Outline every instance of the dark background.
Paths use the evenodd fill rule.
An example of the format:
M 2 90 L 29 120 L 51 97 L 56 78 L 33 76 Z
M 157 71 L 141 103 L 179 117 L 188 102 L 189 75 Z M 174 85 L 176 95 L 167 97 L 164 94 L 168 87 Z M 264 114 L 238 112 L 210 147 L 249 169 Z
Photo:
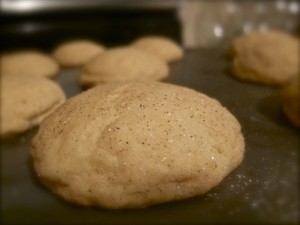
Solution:
M 176 13 L 176 10 L 171 8 L 163 9 L 152 9 L 142 8 L 138 10 L 135 9 L 109 8 L 98 7 L 92 8 L 86 7 L 83 9 L 60 9 L 40 12 L 28 13 L 2 13 L 1 18 L 1 24 L 0 33 L 1 39 L 0 48 L 3 50 L 8 50 L 31 47 L 49 50 L 59 43 L 66 40 L 76 38 L 86 38 L 95 40 L 109 47 L 119 45 L 128 44 L 136 38 L 146 35 L 160 35 L 170 37 L 181 44 L 181 25 Z

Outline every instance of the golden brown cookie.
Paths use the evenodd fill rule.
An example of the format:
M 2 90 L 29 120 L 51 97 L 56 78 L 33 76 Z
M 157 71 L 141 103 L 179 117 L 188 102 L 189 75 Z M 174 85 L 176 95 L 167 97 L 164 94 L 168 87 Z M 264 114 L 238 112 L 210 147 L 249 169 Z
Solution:
M 0 137 L 5 137 L 20 133 L 38 124 L 48 115 L 65 101 L 65 95 L 59 86 L 51 80 L 38 76 L 11 76 L 4 75 L 0 76 L 1 82 L 1 112 L 0 119 L 1 117 Z
M 167 77 L 169 73 L 169 69 L 167 64 L 162 60 L 150 54 L 140 50 L 128 47 L 120 47 L 108 50 L 99 55 L 91 61 L 84 66 L 81 71 L 80 78 L 80 83 L 84 86 L 94 86 L 98 84 L 126 81 L 135 80 L 148 80 L 150 81 L 161 80 Z
M 61 44 L 55 49 L 53 53 L 53 57 L 63 66 L 69 67 L 72 66 L 80 66 L 86 63 L 99 54 L 105 50 L 104 46 L 100 45 L 100 44 L 90 40 L 72 40 L 74 41 L 69 41 Z
M 244 153 L 244 141 L 240 125 L 236 118 L 217 101 L 203 94 L 187 88 L 159 82 L 127 82 L 100 85 L 68 100 L 65 104 L 52 114 L 41 124 L 39 132 L 33 139 L 31 152 L 35 169 L 42 183 L 55 193 L 68 201 L 87 206 L 93 205 L 109 208 L 140 208 L 159 203 L 183 199 L 202 194 L 219 184 L 223 179 L 227 175 L 241 163 Z
M 183 50 L 177 43 L 170 39 L 166 37 L 158 36 L 148 36 L 137 39 L 131 46 L 132 47 L 145 51 L 154 55 L 158 57 L 167 62 L 172 62 L 177 61 L 183 58 L 184 52 L 183 54 Z
M 59 66 L 57 62 L 48 55 L 41 52 L 28 50 L 20 51 L 5 54 L 1 55 L 0 60 L 1 70 L 1 74 L 8 75 L 13 76 L 11 75 L 21 76 L 34 75 L 44 77 L 53 77 L 59 73 Z
M 258 31 L 243 35 L 235 39 L 233 42 L 231 51 L 233 55 L 232 71 L 235 76 L 240 79 L 273 85 L 274 84 L 282 84 L 294 76 L 299 73 L 299 40 L 285 32 L 281 31 L 275 31 L 260 32 Z
M 300 89 L 299 76 L 296 76 L 284 85 L 281 91 L 282 108 L 289 121 L 293 124 L 298 127 L 300 127 Z

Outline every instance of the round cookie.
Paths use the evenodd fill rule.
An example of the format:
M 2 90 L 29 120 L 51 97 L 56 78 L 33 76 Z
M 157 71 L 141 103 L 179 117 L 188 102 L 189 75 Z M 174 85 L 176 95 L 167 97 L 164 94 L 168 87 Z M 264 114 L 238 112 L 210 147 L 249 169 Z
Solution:
M 63 66 L 69 67 L 72 66 L 80 66 L 86 63 L 96 56 L 100 53 L 104 51 L 105 47 L 95 42 L 88 40 L 74 40 L 72 41 L 66 42 L 61 44 L 55 49 L 53 53 L 53 57 Z
M 283 32 L 274 30 L 274 31 L 259 32 L 259 31 L 243 35 L 235 39 L 233 42 L 231 51 L 233 55 L 232 71 L 235 76 L 240 79 L 272 85 L 282 84 L 298 73 L 299 73 L 299 42 L 295 37 Z
M 120 208 L 140 208 L 159 203 L 188 198 L 197 195 L 203 194 L 220 183 L 224 177 L 241 163 L 244 153 L 244 141 L 239 123 L 233 115 L 217 101 L 203 94 L 187 88 L 159 82 L 120 82 L 100 85 L 68 100 L 65 104 L 43 121 L 37 134 L 33 139 L 31 152 L 35 169 L 42 183 L 55 193 L 68 201 L 87 206 L 92 205 L 115 209 Z
M 156 57 L 150 54 L 140 50 L 128 47 L 119 47 L 112 49 L 108 50 L 99 55 L 91 61 L 84 66 L 81 71 L 80 78 L 80 83 L 84 86 L 94 86 L 98 84 L 135 80 L 145 80 L 152 81 L 159 80 L 163 79 L 167 77 L 169 73 L 169 69 L 167 64 L 163 61 Z
M 59 70 L 59 66 L 57 62 L 47 55 L 41 52 L 35 51 L 31 51 L 20 51 L 12 53 L 3 54 L 0 58 L 1 70 L 1 74 L 10 75 L 22 76 L 33 75 L 44 77 L 52 77 L 58 74 Z
M 166 37 L 154 36 L 146 36 L 148 37 L 143 37 L 136 40 L 131 46 L 138 49 L 145 51 L 154 55 L 158 57 L 167 62 L 172 62 L 177 61 L 183 58 L 183 51 L 181 47 L 176 43 L 172 40 Z
M 290 122 L 295 125 L 295 126 L 300 128 L 300 91 L 299 80 L 299 76 L 296 76 L 288 82 L 282 87 L 281 94 L 282 107 L 283 111 Z
M 49 114 L 65 101 L 65 95 L 59 86 L 51 80 L 38 76 L 13 76 L 4 75 L 0 76 L 1 82 L 1 111 L 0 120 L 1 122 L 0 137 L 7 137 L 24 131 L 38 124 Z

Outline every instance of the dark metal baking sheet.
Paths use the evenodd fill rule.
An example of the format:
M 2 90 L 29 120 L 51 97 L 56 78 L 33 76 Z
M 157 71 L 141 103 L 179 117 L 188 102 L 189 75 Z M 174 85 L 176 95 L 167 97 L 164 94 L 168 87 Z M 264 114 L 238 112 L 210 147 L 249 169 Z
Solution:
M 204 50 L 187 50 L 183 60 L 171 65 L 171 76 L 166 82 L 182 85 L 195 89 L 217 99 L 233 113 L 241 123 L 246 145 L 246 152 L 244 160 L 240 166 L 226 178 L 222 183 L 207 194 L 190 199 L 158 205 L 139 210 L 109 210 L 98 208 L 85 208 L 67 203 L 58 198 L 40 185 L 33 172 L 29 152 L 31 138 L 37 132 L 36 128 L 18 136 L 1 142 L 1 198 L 2 224 L 210 224 L 295 224 L 299 223 L 299 198 L 298 183 L 299 131 L 289 124 L 281 111 L 278 88 L 249 83 L 241 82 L 230 76 L 228 72 L 229 62 L 224 55 L 224 50 Z M 78 69 L 64 69 L 59 76 L 55 78 L 64 89 L 68 97 L 74 96 L 82 91 L 78 83 Z

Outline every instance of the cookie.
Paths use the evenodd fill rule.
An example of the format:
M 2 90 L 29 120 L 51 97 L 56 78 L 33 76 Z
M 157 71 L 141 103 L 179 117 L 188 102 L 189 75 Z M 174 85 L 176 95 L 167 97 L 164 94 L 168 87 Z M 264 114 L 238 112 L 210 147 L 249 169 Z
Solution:
M 172 62 L 182 59 L 184 54 L 182 49 L 177 43 L 170 39 L 166 37 L 154 36 L 148 36 L 137 39 L 133 44 L 132 42 L 132 47 L 145 51 L 154 55 L 169 63 Z
M 59 66 L 57 62 L 48 55 L 41 52 L 30 50 L 26 51 L 20 51 L 12 53 L 3 54 L 0 58 L 1 70 L 1 74 L 10 75 L 22 76 L 33 75 L 44 77 L 53 77 L 59 73 Z
M 167 77 L 169 73 L 169 69 L 167 64 L 163 61 L 156 57 L 143 51 L 136 49 L 128 47 L 120 47 L 108 50 L 99 55 L 91 61 L 84 66 L 81 71 L 80 78 L 80 83 L 84 86 L 94 86 L 98 84 L 135 80 L 146 80 L 150 81 L 161 80 Z
M 32 127 L 37 125 L 49 114 L 65 101 L 65 95 L 59 86 L 51 80 L 38 76 L 13 76 L 1 75 L 1 114 L 0 116 L 1 120 L 0 135 L 2 138 L 23 132 Z
M 284 85 L 281 90 L 281 97 L 282 107 L 283 111 L 290 122 L 295 125 L 295 126 L 300 128 L 300 95 L 299 76 L 296 76 Z
M 160 203 L 187 198 L 205 193 L 220 183 L 223 179 L 227 175 L 241 163 L 244 153 L 244 141 L 239 122 L 231 113 L 216 100 L 190 89 L 161 82 L 139 82 L 113 83 L 100 85 L 70 99 L 65 104 L 43 121 L 37 134 L 33 139 L 31 153 L 36 171 L 42 183 L 53 192 L 68 201 L 86 206 L 97 206 L 115 209 L 126 208 L 140 208 Z
M 63 66 L 67 67 L 76 66 L 80 66 L 86 63 L 100 53 L 104 51 L 105 47 L 93 41 L 87 40 L 74 40 L 72 41 L 66 42 L 61 44 L 55 49 L 53 53 L 53 57 Z
M 242 80 L 257 82 L 270 85 L 279 85 L 284 83 L 292 77 L 299 73 L 299 40 L 287 33 L 273 30 L 274 31 L 258 32 L 254 32 L 240 36 L 234 40 L 231 49 L 234 59 L 233 58 L 232 69 L 233 75 Z

